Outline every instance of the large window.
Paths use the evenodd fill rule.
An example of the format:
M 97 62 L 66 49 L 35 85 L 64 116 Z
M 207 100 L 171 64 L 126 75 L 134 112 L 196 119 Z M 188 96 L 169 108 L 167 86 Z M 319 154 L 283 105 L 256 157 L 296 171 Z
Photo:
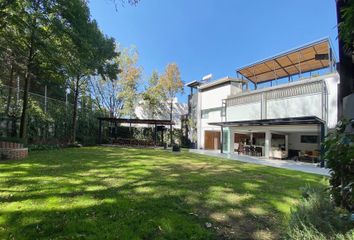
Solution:
M 301 135 L 301 143 L 309 143 L 314 144 L 318 143 L 318 136 L 314 135 Z
M 222 108 L 220 107 L 216 108 L 213 108 L 205 109 L 201 111 L 201 118 L 204 119 L 214 118 L 216 115 L 220 117 L 221 111 Z M 211 115 L 213 116 L 210 116 Z
M 201 118 L 204 119 L 208 119 L 209 117 L 209 112 L 204 110 L 202 111 L 201 112 Z

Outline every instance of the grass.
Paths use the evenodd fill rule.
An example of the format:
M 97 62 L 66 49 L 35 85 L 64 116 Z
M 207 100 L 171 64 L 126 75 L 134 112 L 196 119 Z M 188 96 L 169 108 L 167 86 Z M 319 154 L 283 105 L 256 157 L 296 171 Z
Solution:
M 278 239 L 285 227 L 290 212 L 290 208 L 300 197 L 300 188 L 306 185 L 322 185 L 326 182 L 321 176 L 286 170 L 193 154 L 186 152 L 174 153 L 161 150 L 96 147 L 33 152 L 28 159 L 16 161 L 0 162 L 0 239 L 179 239 Z

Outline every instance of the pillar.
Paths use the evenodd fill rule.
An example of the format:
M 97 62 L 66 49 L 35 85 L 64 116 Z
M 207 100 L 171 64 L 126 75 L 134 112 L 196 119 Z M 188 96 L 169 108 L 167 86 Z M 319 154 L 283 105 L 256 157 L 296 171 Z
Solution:
M 155 122 L 154 127 L 154 144 L 156 147 L 157 141 L 157 127 Z
M 103 120 L 99 119 L 99 125 L 98 132 L 99 130 L 98 135 L 98 144 L 101 144 L 102 142 L 102 121 Z
M 325 139 L 326 131 L 325 125 L 326 124 L 322 123 L 320 125 L 320 144 L 321 142 L 320 147 L 320 166 L 323 167 L 325 166 L 325 159 L 324 161 L 325 149 L 323 143 Z
M 287 157 L 289 153 L 288 152 L 288 146 L 289 148 L 288 144 L 289 146 L 288 141 L 289 143 L 288 139 L 288 135 L 285 135 L 285 150 L 287 154 Z
M 265 135 L 265 157 L 268 158 L 270 157 L 271 140 L 271 132 L 268 130 L 266 130 Z
M 221 130 L 220 139 L 221 137 L 220 142 L 220 152 L 223 153 L 223 141 L 224 135 L 223 130 L 223 126 L 221 126 Z
M 234 153 L 234 133 L 232 128 L 230 126 L 229 131 L 229 140 L 230 138 L 229 145 L 229 153 Z

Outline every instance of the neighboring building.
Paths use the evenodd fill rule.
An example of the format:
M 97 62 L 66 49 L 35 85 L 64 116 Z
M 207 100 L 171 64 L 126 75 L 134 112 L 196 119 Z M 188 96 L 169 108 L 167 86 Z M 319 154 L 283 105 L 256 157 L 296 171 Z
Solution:
M 269 158 L 290 158 L 302 154 L 312 157 L 317 157 L 321 151 L 320 143 L 329 129 L 334 128 L 337 121 L 337 95 L 339 80 L 339 76 L 335 68 L 335 58 L 328 38 L 317 41 L 241 68 L 237 70 L 237 78 L 225 78 L 206 83 L 194 81 L 186 85 L 195 91 L 189 98 L 189 113 L 191 118 L 196 117 L 197 145 L 199 149 L 219 149 L 223 152 L 232 153 L 242 151 L 242 153 Z M 254 89 L 250 91 L 248 83 L 253 83 Z M 277 86 L 272 85 L 277 82 Z
M 171 103 L 167 102 L 166 103 L 161 105 L 161 106 L 158 110 L 156 116 L 152 116 L 152 114 L 146 106 L 145 106 L 143 101 L 140 101 L 138 105 L 136 106 L 135 110 L 135 114 L 137 118 L 142 119 L 150 119 L 165 120 L 169 120 L 170 118 L 170 104 Z M 179 129 L 181 129 L 181 122 L 182 116 L 187 114 L 188 110 L 188 107 L 186 103 L 179 103 L 176 97 L 173 100 L 173 110 L 172 121 L 176 124 L 172 127 Z

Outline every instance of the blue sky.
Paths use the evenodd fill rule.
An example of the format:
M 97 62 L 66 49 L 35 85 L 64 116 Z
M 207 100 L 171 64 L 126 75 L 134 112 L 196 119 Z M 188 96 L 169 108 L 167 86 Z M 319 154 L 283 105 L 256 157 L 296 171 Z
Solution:
M 89 4 L 92 17 L 96 20 L 104 33 L 115 38 L 123 47 L 136 46 L 139 53 L 139 63 L 144 69 L 142 80 L 146 80 L 154 69 L 161 73 L 169 62 L 175 62 L 179 65 L 182 79 L 185 83 L 200 79 L 205 75 L 212 73 L 214 79 L 226 76 L 236 76 L 235 69 L 242 66 L 326 36 L 331 38 L 335 51 L 338 52 L 336 39 L 337 35 L 335 4 L 335 0 L 202 0 L 142 0 L 136 7 L 127 5 L 123 7 L 119 5 L 117 12 L 111 0 L 90 0 Z M 185 102 L 188 88 L 184 96 L 179 96 L 180 101 Z

